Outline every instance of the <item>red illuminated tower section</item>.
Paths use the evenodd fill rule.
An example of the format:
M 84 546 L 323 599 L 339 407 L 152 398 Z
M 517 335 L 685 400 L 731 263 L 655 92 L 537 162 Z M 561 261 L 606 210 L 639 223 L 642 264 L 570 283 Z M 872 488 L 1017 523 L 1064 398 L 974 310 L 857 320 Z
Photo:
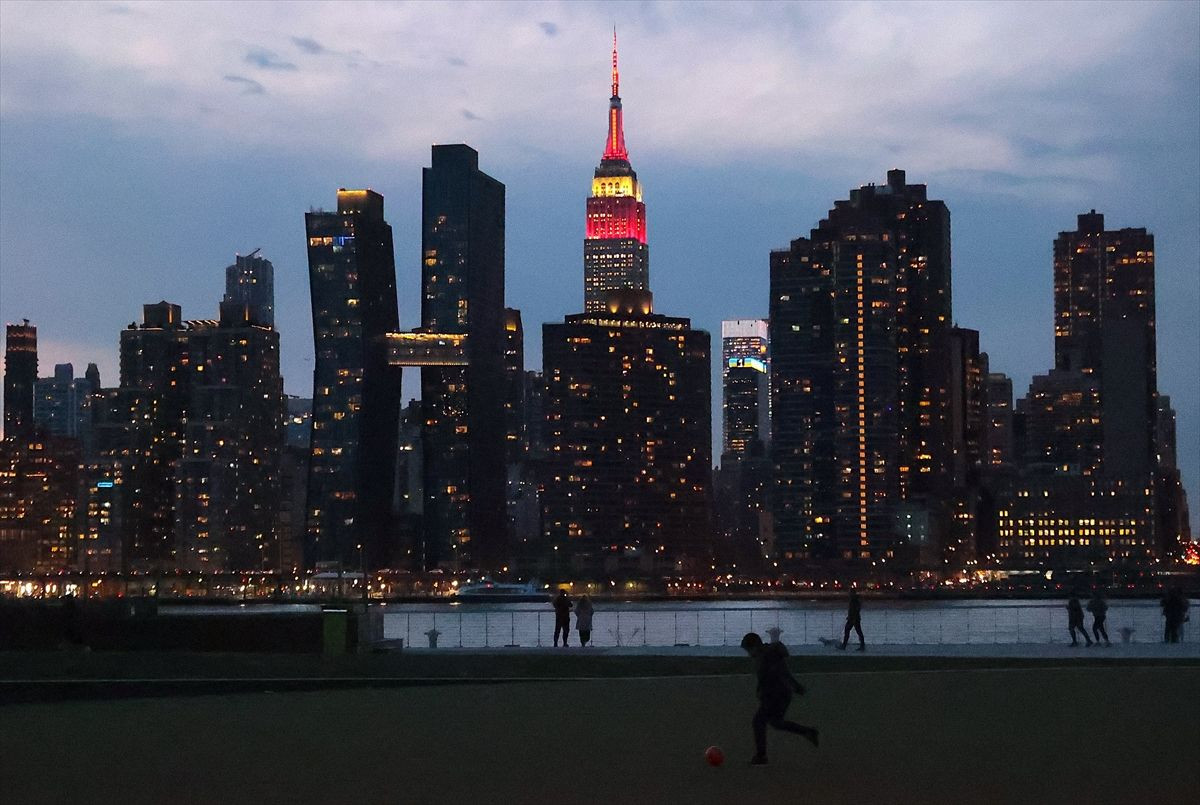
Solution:
M 625 289 L 648 291 L 648 253 L 645 212 L 641 187 L 628 159 L 623 130 L 623 115 L 619 89 L 616 35 L 614 30 L 612 58 L 612 92 L 608 117 L 608 134 L 602 159 L 594 174 L 591 196 L 587 199 L 587 219 L 584 249 L 585 269 L 585 312 L 599 312 L 606 310 L 606 298 L 611 291 Z

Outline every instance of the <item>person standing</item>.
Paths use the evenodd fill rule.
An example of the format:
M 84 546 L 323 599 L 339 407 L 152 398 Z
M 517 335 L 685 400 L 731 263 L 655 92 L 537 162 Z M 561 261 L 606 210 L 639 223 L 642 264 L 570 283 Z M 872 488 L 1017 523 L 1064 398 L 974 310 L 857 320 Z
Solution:
M 1182 624 L 1187 620 L 1188 601 L 1183 594 L 1182 589 L 1175 586 L 1164 598 L 1162 605 L 1165 622 L 1165 642 L 1172 643 L 1178 643 L 1181 639 Z
M 1067 603 L 1068 619 L 1068 625 L 1071 638 L 1071 646 L 1077 646 L 1076 629 L 1080 632 L 1085 639 L 1087 647 L 1091 647 L 1092 641 L 1088 634 L 1084 624 L 1084 614 L 1082 606 L 1077 593 L 1072 592 Z
M 552 604 L 555 612 L 555 624 L 553 640 L 554 646 L 558 646 L 559 636 L 561 632 L 563 646 L 567 648 L 570 628 L 570 612 L 572 608 L 572 604 L 564 588 L 560 588 L 557 595 Z
M 786 663 L 788 652 L 782 643 L 776 642 L 765 644 L 757 633 L 746 633 L 741 642 L 741 646 L 755 661 L 757 677 L 757 695 L 760 703 L 752 721 L 755 744 L 755 754 L 750 763 L 757 766 L 767 765 L 766 742 L 766 728 L 768 724 L 775 729 L 805 736 L 814 746 L 819 746 L 819 732 L 816 728 L 800 725 L 785 719 L 786 712 L 790 704 L 793 693 L 804 694 L 805 688 L 791 675 Z
M 861 625 L 861 602 L 856 590 L 851 590 L 849 600 L 843 640 L 839 647 L 842 651 L 846 648 L 852 628 L 856 631 L 859 639 L 859 651 L 865 651 L 865 642 Z
M 1112 647 L 1105 626 L 1106 616 L 1108 605 L 1100 589 L 1096 589 L 1086 609 L 1093 614 L 1093 622 L 1092 633 L 1098 646 L 1102 636 L 1106 647 Z
M 594 608 L 589 595 L 584 594 L 580 599 L 575 609 L 576 615 L 576 627 L 579 634 L 579 638 L 581 647 L 586 646 L 590 640 L 592 628 L 592 619 Z

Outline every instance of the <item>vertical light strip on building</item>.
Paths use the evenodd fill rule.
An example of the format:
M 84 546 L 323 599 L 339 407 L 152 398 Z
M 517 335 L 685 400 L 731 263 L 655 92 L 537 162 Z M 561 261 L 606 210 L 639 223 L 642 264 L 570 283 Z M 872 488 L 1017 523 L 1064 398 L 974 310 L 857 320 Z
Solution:
M 863 255 L 858 253 L 856 262 L 857 366 L 858 437 L 859 489 L 859 533 L 860 547 L 868 547 L 867 506 L 866 416 L 865 385 L 864 288 Z

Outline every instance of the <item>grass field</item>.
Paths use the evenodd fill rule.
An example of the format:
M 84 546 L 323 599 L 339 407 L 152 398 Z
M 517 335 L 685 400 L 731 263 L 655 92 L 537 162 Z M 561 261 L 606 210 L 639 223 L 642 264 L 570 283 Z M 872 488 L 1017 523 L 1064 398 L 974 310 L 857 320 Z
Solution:
M 1195 803 L 1200 784 L 1200 669 L 1190 667 L 837 672 L 803 674 L 810 694 L 794 703 L 791 717 L 822 729 L 820 750 L 791 735 L 770 734 L 771 767 L 750 769 L 753 680 L 744 676 L 581 679 L 417 687 L 169 697 L 11 705 L 0 710 L 0 785 L 7 802 L 636 803 L 1067 803 Z M 710 743 L 722 746 L 728 759 L 721 768 L 706 767 L 701 754 Z

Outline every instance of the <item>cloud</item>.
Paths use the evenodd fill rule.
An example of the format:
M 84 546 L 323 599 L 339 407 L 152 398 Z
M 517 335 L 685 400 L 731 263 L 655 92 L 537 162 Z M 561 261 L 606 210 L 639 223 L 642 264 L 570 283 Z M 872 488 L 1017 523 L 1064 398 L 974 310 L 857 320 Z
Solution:
M 266 94 L 265 88 L 261 83 L 249 78 L 237 75 L 224 75 L 223 80 L 237 84 L 243 87 L 242 94 Z
M 314 39 L 307 37 L 298 37 L 292 36 L 291 40 L 295 46 L 305 53 L 312 55 L 320 55 L 329 52 L 325 47 Z
M 1023 181 L 1069 176 L 1085 183 L 1109 180 L 1117 170 L 1119 146 L 1179 151 L 1170 129 L 1149 124 L 1143 114 L 1113 115 L 1112 109 L 1164 108 L 1166 99 L 1194 94 L 1196 5 L 1135 3 L 1110 16 L 1078 4 L 1028 4 L 1016 15 L 1006 3 L 946 5 L 839 3 L 828 5 L 761 4 L 635 7 L 622 23 L 622 81 L 628 144 L 635 158 L 663 155 L 705 166 L 745 160 L 804 164 L 819 172 L 847 163 L 876 166 L 904 163 L 913 173 L 1008 177 L 994 185 L 1005 194 Z M 290 4 L 286 28 L 322 32 L 322 41 L 287 31 L 271 4 L 178 4 L 156 6 L 154 15 L 113 16 L 90 10 L 65 19 L 54 4 L 30 4 L 0 28 L 0 101 L 5 115 L 89 115 L 134 127 L 154 120 L 156 129 L 182 143 L 223 143 L 310 152 L 314 143 L 344 143 L 340 124 L 351 115 L 363 122 L 363 135 L 350 146 L 367 158 L 393 160 L 403 153 L 419 153 L 461 124 L 463 104 L 492 109 L 478 146 L 508 154 L 579 155 L 604 127 L 612 9 L 602 4 L 566 4 L 557 22 L 537 21 L 505 4 L 410 5 L 363 4 L 352 19 L 335 4 Z M 247 63 L 279 74 L 270 84 L 274 103 L 252 111 L 225 107 L 194 65 L 214 61 Z M 288 42 L 306 55 L 338 55 L 342 61 L 312 75 L 262 46 L 249 49 L 227 35 L 233 29 Z M 1056 180 L 1026 183 L 1024 192 L 1063 192 Z M 363 98 L 391 98 L 404 86 L 405 104 L 363 104 Z M 1155 41 L 1156 59 L 1143 59 L 1146 41 Z M 457 69 L 469 62 L 473 70 L 468 84 Z M 262 85 L 243 82 L 247 93 L 266 92 Z M 353 43 L 345 50 L 331 50 L 327 43 Z
M 466 119 L 472 121 L 481 121 L 485 119 L 477 115 L 470 110 L 465 108 L 461 110 L 462 116 Z
M 297 66 L 293 63 L 279 60 L 275 54 L 262 48 L 253 48 L 245 54 L 244 61 L 262 69 L 275 70 L 296 70 Z

